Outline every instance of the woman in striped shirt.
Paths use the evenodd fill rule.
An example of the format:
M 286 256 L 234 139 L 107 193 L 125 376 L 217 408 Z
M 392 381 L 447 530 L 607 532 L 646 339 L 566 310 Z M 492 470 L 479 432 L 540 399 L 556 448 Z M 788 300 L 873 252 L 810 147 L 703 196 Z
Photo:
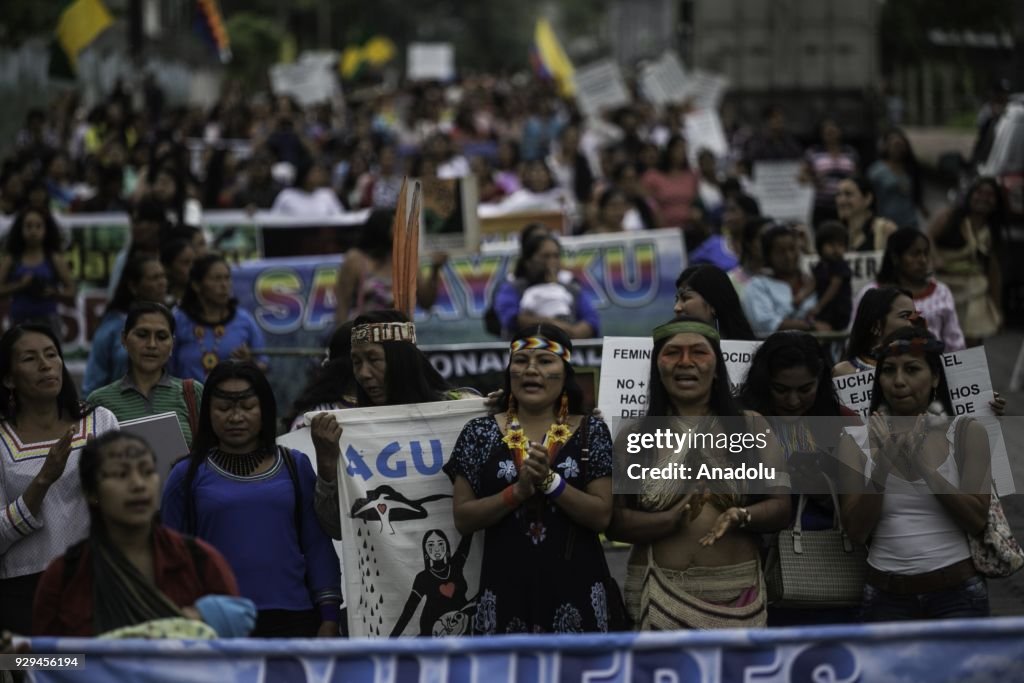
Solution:
M 108 408 L 121 422 L 169 412 L 176 413 L 186 444 L 191 444 L 203 390 L 202 384 L 192 379 L 181 379 L 170 376 L 166 369 L 174 344 L 175 320 L 170 311 L 159 303 L 145 302 L 132 307 L 127 316 L 120 340 L 128 355 L 128 370 L 124 377 L 94 391 L 88 397 L 89 404 Z

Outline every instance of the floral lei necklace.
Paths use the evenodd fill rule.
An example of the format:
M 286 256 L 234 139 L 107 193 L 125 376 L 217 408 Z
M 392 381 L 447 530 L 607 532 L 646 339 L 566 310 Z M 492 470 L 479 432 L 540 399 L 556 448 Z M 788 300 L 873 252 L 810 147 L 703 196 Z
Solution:
M 510 402 L 509 409 L 506 416 L 506 433 L 503 440 L 514 457 L 517 469 L 521 468 L 528 456 L 529 442 L 520 424 L 513 398 Z M 561 399 L 558 416 L 555 422 L 550 425 L 545 435 L 543 443 L 547 450 L 549 462 L 552 462 L 562 445 L 566 443 L 572 435 L 572 431 L 568 424 L 568 400 L 567 395 L 563 393 Z

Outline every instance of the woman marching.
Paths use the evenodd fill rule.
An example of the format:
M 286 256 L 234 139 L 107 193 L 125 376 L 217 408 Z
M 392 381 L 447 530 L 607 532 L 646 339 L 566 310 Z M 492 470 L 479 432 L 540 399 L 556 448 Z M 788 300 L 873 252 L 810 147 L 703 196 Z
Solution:
M 766 599 L 759 555 L 761 534 L 783 529 L 790 517 L 789 479 L 782 453 L 759 414 L 741 412 L 732 398 L 717 330 L 701 320 L 685 317 L 654 329 L 647 418 L 672 418 L 674 431 L 718 435 L 765 434 L 765 447 L 740 453 L 694 447 L 634 456 L 655 467 L 684 463 L 696 474 L 700 463 L 729 466 L 760 464 L 774 469 L 775 478 L 758 487 L 764 493 L 747 491 L 745 486 L 723 487 L 724 482 L 714 482 L 715 491 L 708 491 L 706 483 L 691 487 L 674 480 L 644 480 L 639 496 L 617 496 L 608 538 L 634 544 L 628 564 L 625 591 L 627 608 L 638 628 L 645 630 L 698 629 L 764 626 L 766 621 Z
M 0 628 L 27 634 L 31 625 L 33 598 L 39 578 L 50 562 L 88 534 L 88 509 L 77 479 L 80 452 L 90 438 L 119 427 L 114 414 L 103 408 L 88 410 L 80 402 L 72 379 L 64 363 L 60 345 L 51 327 L 40 325 L 24 325 L 8 330 L 0 340 L 0 416 L 0 525 Z
M 445 470 L 454 482 L 453 508 L 456 527 L 464 537 L 484 529 L 485 541 L 474 628 L 476 634 L 604 632 L 624 628 L 620 593 L 609 572 L 598 535 L 607 527 L 611 514 L 612 443 L 606 425 L 596 417 L 581 415 L 581 394 L 570 362 L 573 345 L 561 328 L 541 324 L 518 333 L 513 339 L 500 414 L 471 420 L 462 431 Z
M 313 509 L 314 473 L 306 455 L 275 446 L 276 408 L 272 390 L 264 374 L 251 362 L 230 362 L 219 364 L 209 376 L 190 458 L 179 462 L 171 472 L 164 490 L 161 511 L 163 522 L 172 529 L 192 533 L 213 545 L 226 557 L 238 579 L 240 593 L 254 601 L 258 614 L 254 637 L 327 637 L 339 635 L 340 573 L 338 558 L 328 537 L 321 531 Z M 340 427 L 331 419 L 313 423 L 314 443 L 333 440 L 337 449 Z
M 236 580 L 224 557 L 207 543 L 183 536 L 156 523 L 160 481 L 155 455 L 146 443 L 135 435 L 114 431 L 91 440 L 81 452 L 79 467 L 82 490 L 89 505 L 90 538 L 74 546 L 47 567 L 38 588 L 33 617 L 33 632 L 39 635 L 90 637 L 156 620 L 204 617 L 212 625 L 221 625 L 214 615 L 221 611 L 233 617 L 223 622 L 232 635 L 246 636 L 254 623 L 255 612 L 250 601 L 226 596 L 237 596 Z
M 840 490 L 851 492 L 842 496 L 843 521 L 852 538 L 869 546 L 867 582 L 863 593 L 862 618 L 866 621 L 983 617 L 989 614 L 987 585 L 973 563 L 967 535 L 980 534 L 988 522 L 991 485 L 989 440 L 984 426 L 977 421 L 938 419 L 933 416 L 951 416 L 953 412 L 942 364 L 943 343 L 927 331 L 909 326 L 885 337 L 875 355 L 878 365 L 873 386 L 868 457 L 852 436 L 842 438 L 838 456 L 845 466 Z

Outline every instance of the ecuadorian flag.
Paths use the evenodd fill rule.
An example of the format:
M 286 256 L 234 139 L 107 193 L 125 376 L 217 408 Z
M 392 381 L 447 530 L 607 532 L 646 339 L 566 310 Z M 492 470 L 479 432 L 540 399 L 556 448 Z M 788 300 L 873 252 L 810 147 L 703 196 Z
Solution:
M 571 97 L 575 93 L 573 80 L 574 70 L 573 65 L 562 48 L 549 22 L 545 19 L 538 19 L 535 28 L 534 43 L 531 49 L 531 62 L 535 71 L 542 77 L 555 80 L 558 86 L 559 92 L 563 97 Z
M 55 32 L 56 42 L 61 51 L 51 55 L 51 72 L 63 72 L 67 73 L 77 71 L 77 59 L 81 51 L 90 44 L 108 27 L 114 22 L 102 0 L 73 0 L 61 14 Z M 63 61 L 65 64 L 56 64 L 55 61 Z

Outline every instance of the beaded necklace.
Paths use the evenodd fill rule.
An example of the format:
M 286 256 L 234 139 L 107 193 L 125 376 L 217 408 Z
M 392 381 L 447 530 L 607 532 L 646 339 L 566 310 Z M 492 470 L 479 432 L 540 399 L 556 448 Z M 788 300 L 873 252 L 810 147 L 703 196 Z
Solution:
M 219 468 L 235 476 L 242 477 L 249 477 L 262 463 L 268 454 L 266 450 L 261 448 L 255 451 L 244 454 L 229 454 L 217 449 L 212 449 L 207 457 Z
M 207 348 L 203 341 L 206 335 L 206 331 L 204 325 L 195 325 L 194 332 L 196 340 L 204 351 L 201 357 L 201 364 L 208 373 L 219 364 L 219 348 L 221 340 L 225 334 L 226 330 L 224 325 L 220 324 L 213 326 L 213 348 Z
M 502 438 L 514 457 L 517 469 L 521 469 L 528 456 L 529 443 L 519 421 L 514 398 L 510 402 L 506 418 L 506 435 Z M 545 435 L 543 443 L 547 450 L 549 463 L 553 461 L 560 448 L 568 441 L 572 434 L 572 430 L 567 423 L 568 419 L 568 396 L 563 392 L 561 399 L 558 416 L 555 422 L 550 425 Z

